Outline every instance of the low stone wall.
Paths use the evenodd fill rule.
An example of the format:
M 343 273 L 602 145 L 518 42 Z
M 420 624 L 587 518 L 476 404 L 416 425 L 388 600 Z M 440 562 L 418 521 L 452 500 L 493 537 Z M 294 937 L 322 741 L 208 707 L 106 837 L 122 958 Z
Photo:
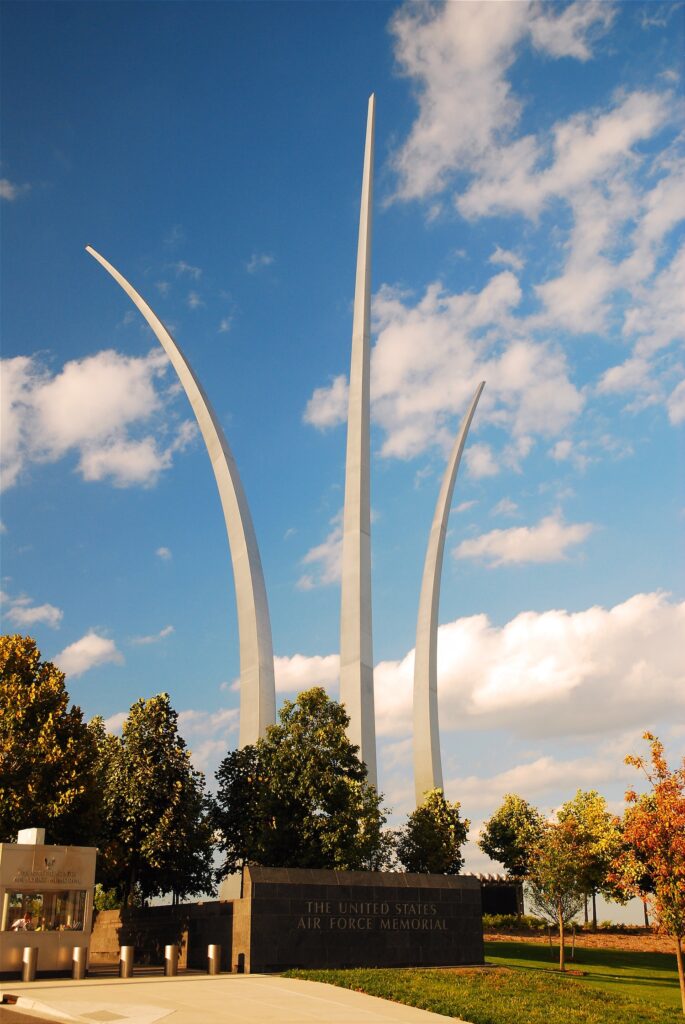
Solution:
M 207 965 L 207 946 L 212 943 L 222 945 L 222 970 L 231 970 L 231 956 L 233 903 L 229 901 L 104 911 L 96 912 L 90 946 L 90 964 L 117 964 L 121 945 L 135 946 L 135 962 L 139 964 L 162 965 L 164 961 L 164 945 L 175 943 L 179 945 L 179 968 L 205 969 Z
M 475 877 L 400 873 L 289 869 L 245 867 L 242 900 L 235 901 L 233 923 L 233 968 L 248 973 L 276 972 L 292 967 L 320 968 L 441 966 L 484 963 L 480 882 Z

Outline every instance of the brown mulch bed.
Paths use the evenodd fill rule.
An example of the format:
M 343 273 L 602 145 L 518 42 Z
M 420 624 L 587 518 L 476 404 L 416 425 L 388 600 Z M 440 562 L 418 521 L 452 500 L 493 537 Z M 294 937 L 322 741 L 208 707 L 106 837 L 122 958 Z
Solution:
M 635 952 L 652 952 L 675 953 L 674 940 L 668 936 L 652 933 L 637 934 L 605 933 L 600 932 L 596 933 L 577 932 L 575 942 L 578 947 L 587 947 L 617 949 Z M 488 932 L 484 935 L 485 941 L 517 941 L 544 945 L 548 943 L 547 935 L 540 933 Z M 552 943 L 558 943 L 558 932 L 552 932 Z M 570 946 L 572 939 L 569 931 L 566 942 Z

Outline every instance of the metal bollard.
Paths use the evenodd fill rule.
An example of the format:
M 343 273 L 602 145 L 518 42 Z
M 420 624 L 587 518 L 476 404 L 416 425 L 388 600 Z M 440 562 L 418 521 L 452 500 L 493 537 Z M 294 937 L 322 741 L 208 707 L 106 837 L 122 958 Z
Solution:
M 131 978 L 133 975 L 134 953 L 134 946 L 121 946 L 120 951 L 119 976 L 121 978 Z
M 177 944 L 165 945 L 165 951 L 164 956 L 165 960 L 164 969 L 164 975 L 168 977 L 173 977 L 177 975 L 178 971 L 178 960 L 179 952 Z
M 76 980 L 83 980 L 86 976 L 88 946 L 75 946 L 72 951 L 72 978 Z
M 217 975 L 221 973 L 221 959 L 222 949 L 221 945 L 215 944 L 210 944 L 208 947 L 208 966 L 207 970 L 209 975 Z
M 22 958 L 22 982 L 31 982 L 35 980 L 38 957 L 38 947 L 24 947 Z

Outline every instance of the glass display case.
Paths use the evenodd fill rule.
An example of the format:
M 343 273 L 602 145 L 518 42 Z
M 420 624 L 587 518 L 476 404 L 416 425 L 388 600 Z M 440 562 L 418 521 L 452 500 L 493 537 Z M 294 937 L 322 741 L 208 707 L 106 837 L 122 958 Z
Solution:
M 28 946 L 38 948 L 38 973 L 71 970 L 74 946 L 88 947 L 91 932 L 96 853 L 96 848 L 51 846 L 40 843 L 21 843 L 0 845 L 0 974 L 14 974 L 21 971 L 23 949 Z

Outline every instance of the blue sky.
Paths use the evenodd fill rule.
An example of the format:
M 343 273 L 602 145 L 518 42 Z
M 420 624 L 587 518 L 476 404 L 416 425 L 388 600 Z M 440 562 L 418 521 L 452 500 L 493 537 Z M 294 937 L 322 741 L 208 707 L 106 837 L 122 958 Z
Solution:
M 2 312 L 3 404 L 2 576 L 4 628 L 29 632 L 67 671 L 70 694 L 86 711 L 117 722 L 135 698 L 168 689 L 199 764 L 209 771 L 237 740 L 237 637 L 230 562 L 215 483 L 189 407 L 156 341 L 118 288 L 83 250 L 91 243 L 127 276 L 173 330 L 220 415 L 250 500 L 267 581 L 281 696 L 320 681 L 336 694 L 344 424 L 364 125 L 368 94 L 377 93 L 372 465 L 374 645 L 381 787 L 398 816 L 411 806 L 411 656 L 425 543 L 447 453 L 475 383 L 487 380 L 456 489 L 443 574 L 440 649 L 441 720 L 447 792 L 478 825 L 512 789 L 549 811 L 580 787 L 602 790 L 618 811 L 631 772 L 621 762 L 649 726 L 676 757 L 683 741 L 682 423 L 685 419 L 682 98 L 684 8 L 677 4 L 572 4 L 201 3 L 6 3 L 3 8 Z

